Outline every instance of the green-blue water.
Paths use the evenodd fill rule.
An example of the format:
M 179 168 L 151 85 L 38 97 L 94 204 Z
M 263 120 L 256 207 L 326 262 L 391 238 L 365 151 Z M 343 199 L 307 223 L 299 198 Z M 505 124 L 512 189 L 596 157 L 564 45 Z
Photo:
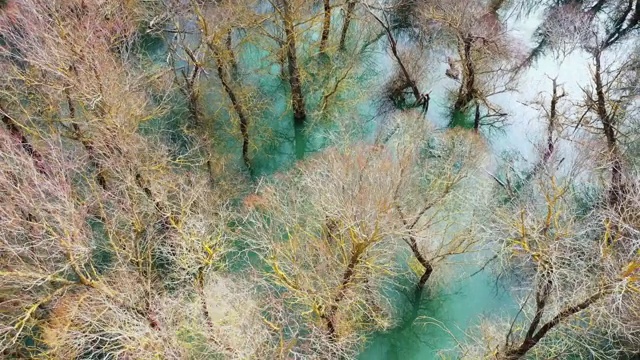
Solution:
M 469 277 L 475 270 L 470 266 L 454 265 L 453 271 L 467 270 L 468 272 L 436 289 L 425 290 L 418 304 L 413 301 L 415 296 L 412 289 L 399 292 L 394 300 L 403 320 L 395 328 L 383 333 L 375 334 L 369 341 L 365 349 L 358 358 L 362 360 L 381 360 L 444 359 L 455 358 L 458 342 L 466 342 L 465 333 L 471 331 L 482 318 L 483 313 L 495 315 L 504 312 L 512 312 L 513 308 L 508 295 L 502 286 L 495 281 L 495 277 L 484 271 Z
M 327 67 L 344 63 L 349 59 L 336 58 L 327 63 L 310 56 L 301 56 L 302 67 L 308 71 L 305 87 L 309 115 L 305 127 L 294 127 L 289 101 L 288 85 L 280 78 L 281 69 L 272 57 L 268 48 L 256 46 L 257 41 L 243 41 L 237 48 L 240 82 L 244 91 L 251 93 L 249 134 L 251 141 L 249 156 L 251 163 L 251 176 L 255 179 L 285 170 L 302 159 L 332 144 L 332 134 L 346 131 L 353 140 L 370 139 L 376 131 L 377 93 L 373 90 L 388 74 L 388 57 L 384 51 L 372 52 L 362 58 L 358 67 L 349 78 L 351 87 L 340 90 L 335 96 L 335 103 L 351 104 L 346 111 L 338 106 L 320 112 L 312 110 L 318 108 L 323 95 L 321 89 L 333 80 L 313 77 L 313 73 L 325 71 Z M 456 275 L 438 288 L 425 290 L 418 303 L 412 286 L 388 292 L 398 314 L 395 327 L 387 331 L 370 335 L 359 357 L 363 360 L 390 359 L 432 359 L 452 357 L 458 341 L 464 341 L 465 333 L 471 330 L 484 315 L 511 311 L 511 300 L 487 270 L 468 277 L 478 269 L 470 265 L 459 265 L 470 260 L 463 257 L 455 264 L 449 264 L 447 271 Z M 238 167 L 242 167 L 240 135 L 226 96 L 213 75 L 202 80 L 209 88 L 203 96 L 206 116 L 211 119 L 210 128 L 217 152 L 227 154 Z M 166 51 L 161 41 L 155 38 L 143 43 L 144 49 L 157 62 L 164 58 L 156 53 Z M 166 119 L 157 119 L 156 128 L 174 129 L 180 127 L 180 113 L 166 115 Z M 357 118 L 359 126 L 346 130 L 340 120 L 346 117 Z M 440 114 L 449 112 L 441 103 L 433 101 L 429 113 Z M 172 135 L 174 144 L 185 140 L 182 135 Z M 316 45 L 303 43 L 300 48 L 305 49 Z M 326 71 L 335 79 L 338 75 Z

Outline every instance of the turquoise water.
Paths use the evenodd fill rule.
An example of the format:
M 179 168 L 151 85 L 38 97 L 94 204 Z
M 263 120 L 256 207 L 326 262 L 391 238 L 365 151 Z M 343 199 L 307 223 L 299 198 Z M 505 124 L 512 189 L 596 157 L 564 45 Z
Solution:
M 458 347 L 458 342 L 462 343 L 466 341 L 465 336 L 482 318 L 482 314 L 493 315 L 510 312 L 514 309 L 509 296 L 490 273 L 483 271 L 469 277 L 474 271 L 473 267 L 460 265 L 453 268 L 457 271 L 467 268 L 469 273 L 438 288 L 424 291 L 420 301 L 416 304 L 414 290 L 399 291 L 395 302 L 403 319 L 397 326 L 389 331 L 372 336 L 365 349 L 358 358 L 362 360 L 380 360 L 445 359 L 454 358 Z
M 250 175 L 254 179 L 286 170 L 300 160 L 342 139 L 336 139 L 333 135 L 344 134 L 350 141 L 372 139 L 381 119 L 377 117 L 377 87 L 390 73 L 388 53 L 381 49 L 370 52 L 362 57 L 345 84 L 333 97 L 334 106 L 319 111 L 324 89 L 331 86 L 341 74 L 327 69 L 340 68 L 354 59 L 349 54 L 328 60 L 310 56 L 300 56 L 301 65 L 306 72 L 305 91 L 309 113 L 305 126 L 294 126 L 289 101 L 288 85 L 280 78 L 281 70 L 278 62 L 273 59 L 269 45 L 250 39 L 237 46 L 239 73 L 237 86 L 250 99 L 247 107 L 250 120 L 249 133 L 251 140 L 249 155 L 251 164 Z M 462 256 L 438 271 L 456 274 L 437 287 L 426 290 L 418 297 L 412 285 L 389 290 L 389 296 L 395 306 L 397 316 L 395 326 L 388 331 L 372 334 L 364 345 L 359 360 L 389 359 L 433 359 L 454 357 L 458 342 L 464 342 L 466 333 L 473 330 L 484 314 L 496 314 L 512 311 L 512 304 L 509 296 L 487 270 L 469 277 L 479 266 L 463 265 L 473 259 Z M 211 119 L 210 130 L 217 152 L 229 156 L 235 166 L 242 167 L 240 134 L 225 94 L 220 88 L 214 75 L 203 79 L 208 88 L 203 96 L 206 116 Z M 166 49 L 158 39 L 151 39 L 142 46 L 156 60 L 164 58 L 157 55 Z M 445 103 L 436 98 L 429 110 L 429 114 L 444 114 L 449 112 Z M 175 121 L 180 114 L 170 114 L 167 119 L 158 120 L 165 128 L 178 127 Z M 315 43 L 301 44 L 301 54 L 312 54 Z M 326 77 L 314 76 L 318 73 L 332 74 Z M 358 31 L 356 22 L 352 31 Z M 306 40 L 311 41 L 314 37 L 310 35 Z

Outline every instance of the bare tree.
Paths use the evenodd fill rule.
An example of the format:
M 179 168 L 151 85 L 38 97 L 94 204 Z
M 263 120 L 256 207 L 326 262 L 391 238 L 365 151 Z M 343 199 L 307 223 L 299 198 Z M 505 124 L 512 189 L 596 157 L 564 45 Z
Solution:
M 250 169 L 251 165 L 249 158 L 249 116 L 243 101 L 234 85 L 232 73 L 237 73 L 237 66 L 231 44 L 231 34 L 234 22 L 240 19 L 234 2 L 230 1 L 203 9 L 196 1 L 192 1 L 193 10 L 200 29 L 202 38 L 197 41 L 205 43 L 215 63 L 216 72 L 224 90 L 227 95 L 238 118 L 240 131 L 242 139 L 242 158 L 245 165 Z M 188 17 L 182 21 L 189 21 Z M 185 48 L 187 55 L 189 50 Z
M 347 37 L 349 30 L 354 14 L 355 8 L 357 4 L 357 0 L 348 0 L 346 4 L 346 8 L 343 22 L 341 32 L 339 47 L 339 49 L 343 51 L 346 50 L 346 43 Z
M 530 65 L 548 50 L 556 51 L 564 49 L 571 51 L 577 48 L 576 44 L 580 43 L 585 35 L 589 38 L 589 33 L 593 28 L 602 32 L 600 37 L 603 50 L 627 40 L 632 33 L 640 28 L 640 5 L 637 1 L 619 0 L 594 0 L 590 1 L 570 2 L 552 2 L 524 1 L 515 3 L 518 11 L 527 13 L 542 8 L 546 17 L 535 33 L 537 44 L 523 62 L 521 68 Z
M 472 197 L 483 193 L 479 189 L 479 179 L 476 178 L 475 167 L 482 159 L 481 144 L 459 132 L 453 131 L 436 140 L 440 143 L 431 149 L 432 153 L 420 154 L 420 144 L 426 144 L 436 139 L 423 136 L 422 125 L 410 125 L 402 124 L 397 129 L 398 135 L 390 138 L 395 144 L 395 149 L 398 153 L 399 161 L 395 186 L 392 192 L 398 218 L 402 225 L 403 241 L 408 245 L 416 259 L 423 269 L 417 284 L 419 294 L 430 278 L 436 265 L 451 255 L 468 251 L 475 248 L 476 240 L 473 236 L 474 227 L 471 222 L 468 227 L 457 228 L 452 222 L 450 210 L 456 208 L 460 211 L 465 211 L 464 200 L 476 204 L 479 199 Z M 437 235 L 441 242 L 429 243 L 428 233 L 437 229 L 444 231 Z
M 272 314 L 282 322 L 277 328 L 293 326 L 287 333 L 298 333 L 298 342 L 327 341 L 327 351 L 343 352 L 353 348 L 360 334 L 389 326 L 391 322 L 385 298 L 378 297 L 380 288 L 404 270 L 392 259 L 399 254 L 400 247 L 408 246 L 412 253 L 411 268 L 419 272 L 416 282 L 416 296 L 420 298 L 423 289 L 439 264 L 452 255 L 476 250 L 477 240 L 473 237 L 474 225 L 456 226 L 451 213 L 457 205 L 478 195 L 472 178 L 474 160 L 478 147 L 469 145 L 474 140 L 460 132 L 439 136 L 430 136 L 414 121 L 403 118 L 386 142 L 371 146 L 332 149 L 303 163 L 289 174 L 278 177 L 259 191 L 249 203 L 253 211 L 246 236 L 258 248 L 268 266 L 267 278 L 285 300 L 285 310 L 277 310 L 277 314 L 290 313 L 290 318 Z M 313 339 L 303 338 L 305 332 L 326 334 Z M 431 150 L 423 149 L 431 141 L 438 143 Z
M 379 15 L 375 13 L 378 12 L 371 7 L 372 6 L 367 5 L 367 9 L 370 16 L 372 16 L 377 23 L 383 28 L 395 61 L 401 72 L 404 82 L 396 88 L 401 92 L 408 88 L 410 89 L 414 98 L 414 105 L 419 105 L 422 98 L 422 94 L 415 79 L 408 69 L 403 58 L 401 57 L 396 38 L 391 27 L 389 10 L 382 8 Z
M 232 190 L 218 184 L 224 195 L 214 193 L 196 165 L 191 168 L 172 159 L 166 146 L 138 133 L 139 123 L 163 113 L 163 104 L 152 101 L 147 91 L 147 78 L 136 73 L 130 57 L 115 45 L 135 35 L 136 19 L 115 12 L 106 17 L 101 1 L 51 2 L 33 0 L 18 4 L 13 22 L 22 29 L 8 29 L 3 33 L 17 47 L 3 54 L 2 123 L 0 127 L 0 187 L 3 194 L 1 202 L 0 280 L 2 311 L 0 317 L 0 349 L 9 357 L 49 356 L 53 358 L 114 357 L 140 358 L 201 356 L 198 351 L 236 356 L 241 353 L 265 351 L 266 337 L 256 336 L 253 348 L 224 330 L 229 318 L 210 316 L 222 304 L 206 302 L 206 293 L 222 287 L 212 274 L 225 277 L 219 270 L 228 247 L 224 202 Z M 244 295 L 226 297 L 222 302 L 228 304 L 229 299 L 255 310 Z M 247 323 L 260 335 L 264 324 L 251 322 Z M 93 162 L 101 165 L 102 176 L 94 176 Z M 89 38 L 92 42 L 79 57 L 77 51 Z M 192 339 L 186 345 L 184 334 Z M 17 61 L 6 61 L 10 54 Z M 235 295 L 238 289 L 227 289 Z
M 389 320 L 383 309 L 389 307 L 377 292 L 390 274 L 398 273 L 391 258 L 396 251 L 392 243 L 385 241 L 390 236 L 383 223 L 391 216 L 391 204 L 380 201 L 375 194 L 363 192 L 359 198 L 351 198 L 358 179 L 354 169 L 362 159 L 334 149 L 320 158 L 310 160 L 294 172 L 265 187 L 256 196 L 259 200 L 256 213 L 252 217 L 247 236 L 254 241 L 269 269 L 267 274 L 270 284 L 282 290 L 275 291 L 283 300 L 284 310 L 274 309 L 270 317 L 278 322 L 273 326 L 297 337 L 294 350 L 298 352 L 311 348 L 332 357 L 354 351 L 360 333 L 389 326 Z M 375 179 L 363 178 L 364 182 L 369 183 Z M 335 207 L 343 201 L 344 206 Z M 306 196 L 299 197 L 303 190 Z M 312 333 L 310 338 L 303 333 Z M 270 220 L 264 221 L 266 215 Z
M 421 17 L 425 31 L 439 29 L 445 39 L 453 40 L 456 47 L 457 59 L 448 58 L 449 66 L 447 75 L 460 83 L 453 99 L 452 114 L 455 123 L 460 118 L 464 118 L 470 110 L 474 108 L 473 127 L 477 133 L 481 125 L 490 126 L 498 126 L 505 121 L 506 113 L 490 101 L 491 96 L 514 90 L 515 73 L 511 71 L 511 63 L 516 55 L 516 50 L 511 44 L 504 27 L 493 10 L 488 10 L 482 2 L 474 1 L 469 2 L 463 1 L 438 1 L 424 4 L 421 9 Z
M 610 211 L 595 205 L 585 211 L 576 200 L 581 196 L 574 185 L 576 178 L 582 177 L 580 166 L 558 170 L 558 159 L 541 166 L 532 184 L 504 208 L 496 211 L 492 234 L 502 241 L 501 255 L 505 270 L 512 274 L 514 291 L 518 295 L 520 308 L 516 315 L 506 323 L 494 318 L 486 320 L 496 324 L 485 328 L 484 335 L 478 342 L 477 350 L 501 359 L 520 359 L 526 356 L 545 357 L 563 357 L 585 353 L 606 357 L 626 351 L 624 342 L 634 343 L 636 318 L 627 314 L 638 306 L 634 295 L 630 295 L 628 286 L 634 286 L 637 245 L 630 231 L 623 234 L 613 227 L 618 220 L 625 228 L 629 222 L 618 217 L 614 222 Z M 480 354 L 471 350 L 467 355 L 471 358 Z M 613 340 L 602 346 L 603 338 Z M 628 339 L 619 343 L 613 339 Z
M 328 40 L 329 40 L 329 36 L 331 27 L 331 21 L 332 11 L 331 0 L 323 0 L 323 18 L 321 38 L 320 47 L 320 54 L 325 54 Z
M 606 141 L 606 155 L 605 160 L 610 166 L 611 179 L 609 193 L 609 205 L 616 206 L 624 195 L 625 189 L 623 174 L 624 158 L 620 143 L 624 132 L 628 114 L 636 104 L 633 99 L 634 91 L 623 84 L 626 74 L 633 70 L 634 59 L 629 57 L 623 57 L 607 63 L 605 56 L 606 43 L 600 42 L 598 36 L 594 35 L 594 46 L 587 46 L 588 50 L 593 59 L 592 84 L 590 88 L 584 89 L 585 99 L 583 106 L 585 113 L 574 127 L 583 128 L 603 135 Z M 593 120 L 598 122 L 600 126 L 594 127 Z
M 302 81 L 299 67 L 297 51 L 296 17 L 294 3 L 295 0 L 279 0 L 279 6 L 274 8 L 282 22 L 285 34 L 285 39 L 287 59 L 288 74 L 288 78 L 291 90 L 291 101 L 294 114 L 294 123 L 299 125 L 303 124 L 306 118 L 306 109 L 305 100 L 302 88 Z

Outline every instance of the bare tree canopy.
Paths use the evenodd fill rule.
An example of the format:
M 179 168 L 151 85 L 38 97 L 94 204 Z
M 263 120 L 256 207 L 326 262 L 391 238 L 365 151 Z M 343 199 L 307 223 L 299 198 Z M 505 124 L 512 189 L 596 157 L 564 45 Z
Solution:
M 640 351 L 640 0 L 247 0 L 0 0 L 0 359 L 346 359 L 441 358 L 478 359 L 636 359 Z

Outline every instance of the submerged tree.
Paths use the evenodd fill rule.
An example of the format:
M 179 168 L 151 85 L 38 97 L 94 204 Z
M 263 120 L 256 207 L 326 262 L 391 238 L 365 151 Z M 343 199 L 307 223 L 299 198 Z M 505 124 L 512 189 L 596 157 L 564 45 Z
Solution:
M 385 36 L 388 41 L 391 52 L 395 63 L 398 68 L 398 73 L 394 78 L 389 89 L 387 91 L 389 96 L 396 106 L 402 107 L 406 105 L 413 107 L 422 105 L 424 96 L 418 87 L 418 83 L 416 77 L 418 74 L 410 70 L 416 70 L 415 64 L 413 69 L 409 67 L 407 59 L 402 54 L 392 26 L 392 22 L 391 17 L 393 13 L 393 9 L 388 9 L 367 5 L 368 14 L 382 27 Z M 413 97 L 413 102 L 406 102 L 404 92 L 409 89 Z M 415 56 L 411 59 L 414 63 L 420 61 L 419 56 Z
M 346 3 L 346 8 L 343 22 L 341 31 L 339 47 L 340 50 L 345 51 L 346 49 L 346 44 L 347 38 L 354 14 L 358 0 L 348 0 Z
M 473 129 L 478 133 L 480 126 L 498 126 L 505 121 L 506 113 L 490 100 L 492 96 L 513 90 L 516 73 L 511 70 L 511 63 L 517 54 L 504 26 L 496 14 L 480 1 L 436 1 L 423 4 L 420 14 L 423 24 L 424 31 L 436 29 L 440 31 L 445 41 L 453 42 L 457 56 L 448 58 L 449 68 L 445 74 L 459 83 L 458 89 L 452 98 L 452 124 L 462 124 L 470 112 L 474 110 Z
M 517 72 L 511 67 L 519 51 L 501 17 L 510 6 L 529 7 L 529 1 L 305 0 L 238 1 L 170 0 L 6 0 L 0 7 L 0 351 L 5 358 L 205 359 L 214 358 L 355 358 L 371 334 L 391 329 L 399 320 L 390 292 L 409 293 L 414 321 L 421 300 L 452 284 L 447 274 L 462 261 L 494 251 L 500 275 L 518 303 L 512 313 L 488 316 L 481 324 L 485 336 L 465 354 L 472 359 L 491 357 L 499 359 L 636 356 L 639 340 L 640 199 L 637 169 L 640 66 L 632 35 L 638 28 L 638 2 L 611 0 L 542 2 L 547 45 L 561 54 L 582 50 L 591 62 L 591 78 L 582 90 L 583 99 L 570 100 L 562 85 L 552 78 L 549 97 L 542 100 L 543 140 L 531 169 L 518 179 L 486 176 L 488 146 L 483 138 L 463 129 L 437 129 L 424 119 L 431 95 L 423 92 L 434 57 L 448 58 L 449 68 L 444 74 L 457 82 L 450 101 L 454 113 L 473 117 L 473 129 L 501 125 L 506 113 L 492 102 L 494 95 L 515 89 Z M 258 178 L 262 157 L 273 157 L 279 170 L 292 146 L 275 143 L 273 152 L 258 146 L 263 139 L 283 139 L 306 128 L 325 150 L 294 146 L 299 161 L 281 173 Z M 242 162 L 251 169 L 251 183 L 224 162 L 227 134 L 239 134 Z M 380 91 L 393 103 L 388 112 L 371 113 Z M 380 58 L 371 45 L 388 52 L 389 69 L 372 63 Z M 562 152 L 563 140 L 573 143 L 571 152 Z M 578 19 L 584 27 L 571 27 L 568 19 Z M 293 113 L 293 123 L 279 121 Z
M 239 289 L 224 282 L 223 257 L 228 248 L 226 197 L 234 191 L 220 183 L 214 192 L 196 162 L 189 164 L 188 158 L 173 159 L 168 147 L 138 133 L 140 124 L 162 114 L 164 104 L 155 102 L 147 92 L 147 78 L 138 75 L 132 56 L 121 46 L 135 36 L 136 20 L 127 12 L 105 14 L 101 2 L 84 1 L 74 2 L 29 2 L 19 5 L 12 19 L 17 26 L 2 32 L 14 47 L 3 52 L 3 89 L 1 101 L 0 152 L 1 223 L 0 260 L 1 313 L 0 350 L 8 357 L 89 358 L 93 357 L 168 358 L 200 357 L 204 354 L 225 354 L 229 356 L 264 351 L 263 323 L 246 322 L 256 332 L 251 346 L 225 327 L 231 318 L 211 314 L 232 299 L 245 303 L 247 317 L 253 317 L 250 300 Z M 230 298 L 216 299 L 206 294 L 225 290 Z M 79 53 L 88 38 L 93 42 Z
M 422 127 L 403 117 L 407 123 L 400 123 L 387 140 L 374 146 L 368 146 L 331 149 L 305 162 L 288 174 L 277 178 L 253 196 L 251 220 L 246 237 L 259 249 L 268 268 L 266 276 L 273 292 L 284 299 L 284 308 L 271 316 L 280 321 L 278 328 L 288 327 L 287 334 L 297 334 L 298 341 L 318 349 L 325 340 L 327 351 L 346 351 L 353 348 L 359 336 L 392 324 L 385 298 L 380 296 L 384 286 L 410 268 L 419 272 L 416 287 L 418 299 L 437 266 L 447 257 L 477 249 L 473 223 L 458 229 L 452 216 L 465 212 L 457 206 L 465 201 L 474 200 L 475 184 L 472 178 L 478 147 L 467 144 L 471 139 L 458 131 L 444 136 L 428 136 Z M 409 263 L 400 267 L 395 259 L 402 256 L 400 249 L 406 245 L 411 252 Z M 317 339 L 304 337 L 305 332 L 316 334 Z
M 583 37 L 591 35 L 593 31 L 601 33 L 601 44 L 604 49 L 627 40 L 633 32 L 640 29 L 640 5 L 637 1 L 619 0 L 562 1 L 529 1 L 525 0 L 512 3 L 520 12 L 527 13 L 542 9 L 545 15 L 545 19 L 537 29 L 535 35 L 537 43 L 520 67 L 523 68 L 530 65 L 549 50 L 554 51 L 565 49 L 570 51 L 579 47 Z
M 320 54 L 322 55 L 326 54 L 327 44 L 329 40 L 329 37 L 331 26 L 332 9 L 331 0 L 323 0 L 323 18 L 321 38 L 320 47 Z
M 637 317 L 629 314 L 637 309 L 636 276 L 638 247 L 633 222 L 627 216 L 635 211 L 635 199 L 625 202 L 623 216 L 596 202 L 585 202 L 587 194 L 582 193 L 588 184 L 578 186 L 576 180 L 586 175 L 579 165 L 560 167 L 561 160 L 556 149 L 551 155 L 541 154 L 544 161 L 538 167 L 532 182 L 528 184 L 508 204 L 497 208 L 490 234 L 502 243 L 500 255 L 505 272 L 512 274 L 513 292 L 518 295 L 520 308 L 510 320 L 503 322 L 495 318 L 488 318 L 483 326 L 484 334 L 478 341 L 477 347 L 466 355 L 473 359 L 483 353 L 499 359 L 512 360 L 530 357 L 540 358 L 578 356 L 582 354 L 605 358 L 633 351 L 633 344 L 637 342 Z M 606 198 L 606 191 L 600 191 L 600 199 Z
M 228 1 L 203 8 L 196 2 L 192 1 L 193 10 L 201 32 L 201 38 L 195 41 L 205 44 L 214 60 L 216 72 L 224 90 L 228 97 L 234 111 L 238 118 L 240 132 L 242 139 L 242 158 L 245 165 L 250 169 L 249 150 L 249 115 L 246 109 L 245 99 L 241 98 L 233 80 L 238 70 L 233 50 L 231 46 L 231 39 L 233 26 L 237 26 L 242 17 L 240 10 L 233 1 Z M 184 48 L 190 60 L 194 60 L 189 53 L 190 49 Z M 188 21 L 191 19 L 187 18 L 181 21 Z
M 298 36 L 296 26 L 297 12 L 301 10 L 297 0 L 279 0 L 278 5 L 274 9 L 278 16 L 284 29 L 285 36 L 284 45 L 286 49 L 288 75 L 288 79 L 290 86 L 294 123 L 300 125 L 304 123 L 307 116 L 305 101 L 302 86 L 302 81 L 297 52 L 297 38 Z
M 596 35 L 592 40 L 592 46 L 587 44 L 587 49 L 593 60 L 592 84 L 590 88 L 584 89 L 585 99 L 583 107 L 585 112 L 584 116 L 576 123 L 575 127 L 588 130 L 604 136 L 606 143 L 606 153 L 605 160 L 610 166 L 611 180 L 610 178 L 609 201 L 610 205 L 614 206 L 623 200 L 625 189 L 623 176 L 624 158 L 621 142 L 630 121 L 629 116 L 638 105 L 635 99 L 636 91 L 626 83 L 637 65 L 637 59 L 624 55 L 613 61 L 607 61 L 604 55 L 607 47 L 606 42 L 601 42 Z M 599 126 L 594 125 L 595 120 Z
M 441 137 L 427 135 L 426 126 L 416 121 L 414 125 L 399 124 L 392 130 L 394 134 L 389 138 L 391 148 L 398 160 L 394 178 L 394 188 L 390 190 L 398 219 L 401 224 L 402 240 L 410 249 L 415 259 L 423 269 L 417 284 L 419 294 L 430 278 L 437 264 L 451 255 L 462 253 L 474 249 L 478 239 L 473 236 L 475 229 L 472 221 L 464 226 L 458 226 L 453 218 L 474 210 L 466 206 L 481 201 L 481 181 L 476 172 L 483 159 L 482 144 L 473 138 L 455 130 L 445 134 Z M 412 121 L 410 116 L 400 121 Z

